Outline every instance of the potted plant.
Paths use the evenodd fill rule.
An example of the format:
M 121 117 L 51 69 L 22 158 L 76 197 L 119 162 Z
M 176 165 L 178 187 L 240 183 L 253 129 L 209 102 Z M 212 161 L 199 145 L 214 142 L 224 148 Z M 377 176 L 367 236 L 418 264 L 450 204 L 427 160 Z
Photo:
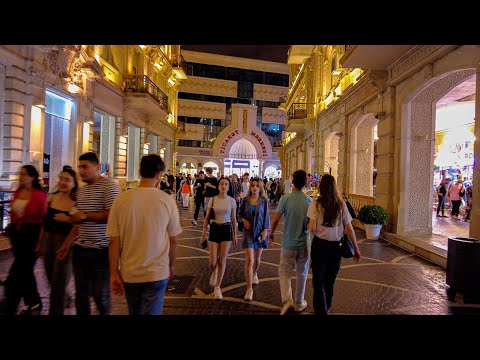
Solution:
M 384 208 L 378 205 L 365 205 L 360 209 L 358 218 L 365 226 L 367 239 L 377 240 L 379 238 L 380 232 L 382 226 L 387 224 L 388 215 Z

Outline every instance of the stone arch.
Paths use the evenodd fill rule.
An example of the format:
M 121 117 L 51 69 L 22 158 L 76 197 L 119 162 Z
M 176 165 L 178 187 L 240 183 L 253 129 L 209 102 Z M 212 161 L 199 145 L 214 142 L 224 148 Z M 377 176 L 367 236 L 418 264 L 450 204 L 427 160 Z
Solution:
M 436 102 L 451 90 L 475 74 L 475 69 L 463 68 L 438 75 L 422 83 L 401 102 L 401 132 L 400 181 L 398 221 L 397 232 L 402 233 L 413 231 L 432 232 L 432 216 L 431 212 L 433 205 L 432 173 L 434 161 Z
M 199 161 L 191 157 L 182 157 L 177 160 L 180 168 L 183 163 L 188 163 L 186 164 L 193 163 L 197 168 L 198 162 Z
M 338 158 L 339 152 L 339 145 L 341 133 L 337 131 L 331 131 L 325 138 L 324 154 L 325 154 L 324 158 L 324 162 L 323 167 L 321 163 L 322 172 L 326 173 L 331 172 L 331 175 L 337 179 L 338 175 L 338 168 L 339 162 Z
M 216 159 L 208 158 L 209 159 L 205 159 L 205 160 L 202 164 L 202 169 L 204 169 L 207 163 L 212 162 L 217 165 L 217 169 L 215 170 L 214 171 L 214 175 L 216 175 L 215 172 L 218 171 L 222 171 L 223 173 L 223 163 L 220 161 Z
M 255 148 L 258 156 L 257 160 L 268 159 L 272 158 L 272 150 L 270 142 L 265 134 L 261 129 L 257 128 L 251 129 L 248 134 L 242 133 L 242 129 L 237 128 L 233 125 L 230 125 L 222 130 L 215 141 L 213 148 L 213 155 L 217 157 L 228 157 L 232 146 L 236 141 L 242 138 L 249 140 Z
M 349 185 L 350 193 L 367 196 L 373 196 L 373 189 L 372 172 L 374 160 L 374 129 L 378 122 L 373 113 L 358 116 L 351 124 L 349 133 L 350 137 L 350 154 Z

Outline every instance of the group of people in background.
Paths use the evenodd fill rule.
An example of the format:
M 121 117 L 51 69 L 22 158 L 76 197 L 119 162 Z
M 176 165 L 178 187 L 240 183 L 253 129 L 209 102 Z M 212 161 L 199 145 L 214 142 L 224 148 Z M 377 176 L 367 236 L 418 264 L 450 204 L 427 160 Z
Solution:
M 443 178 L 436 188 L 436 194 L 438 201 L 436 215 L 438 217 L 449 217 L 445 215 L 445 205 L 450 199 L 451 207 L 450 217 L 454 220 L 460 220 L 460 209 L 463 201 L 465 204 L 465 210 L 464 221 L 469 221 L 473 198 L 472 186 L 465 187 L 462 180 L 458 180 L 453 185 L 450 178 Z

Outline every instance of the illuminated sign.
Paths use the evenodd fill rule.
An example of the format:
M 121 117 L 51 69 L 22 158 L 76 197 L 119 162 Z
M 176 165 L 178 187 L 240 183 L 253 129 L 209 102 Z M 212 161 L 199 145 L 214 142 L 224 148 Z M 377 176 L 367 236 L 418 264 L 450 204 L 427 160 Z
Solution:
M 250 161 L 248 160 L 233 160 L 232 168 L 250 168 Z
M 258 141 L 261 147 L 262 151 L 262 155 L 266 157 L 267 155 L 267 149 L 265 144 L 262 139 L 258 134 L 253 131 L 251 131 L 251 135 Z

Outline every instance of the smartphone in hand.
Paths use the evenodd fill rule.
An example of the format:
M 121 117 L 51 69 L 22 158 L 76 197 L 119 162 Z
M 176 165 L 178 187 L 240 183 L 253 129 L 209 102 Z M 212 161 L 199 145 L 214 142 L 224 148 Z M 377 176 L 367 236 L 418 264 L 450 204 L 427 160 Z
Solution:
M 207 240 L 206 238 L 201 244 L 201 245 L 203 249 L 207 248 L 208 245 Z

